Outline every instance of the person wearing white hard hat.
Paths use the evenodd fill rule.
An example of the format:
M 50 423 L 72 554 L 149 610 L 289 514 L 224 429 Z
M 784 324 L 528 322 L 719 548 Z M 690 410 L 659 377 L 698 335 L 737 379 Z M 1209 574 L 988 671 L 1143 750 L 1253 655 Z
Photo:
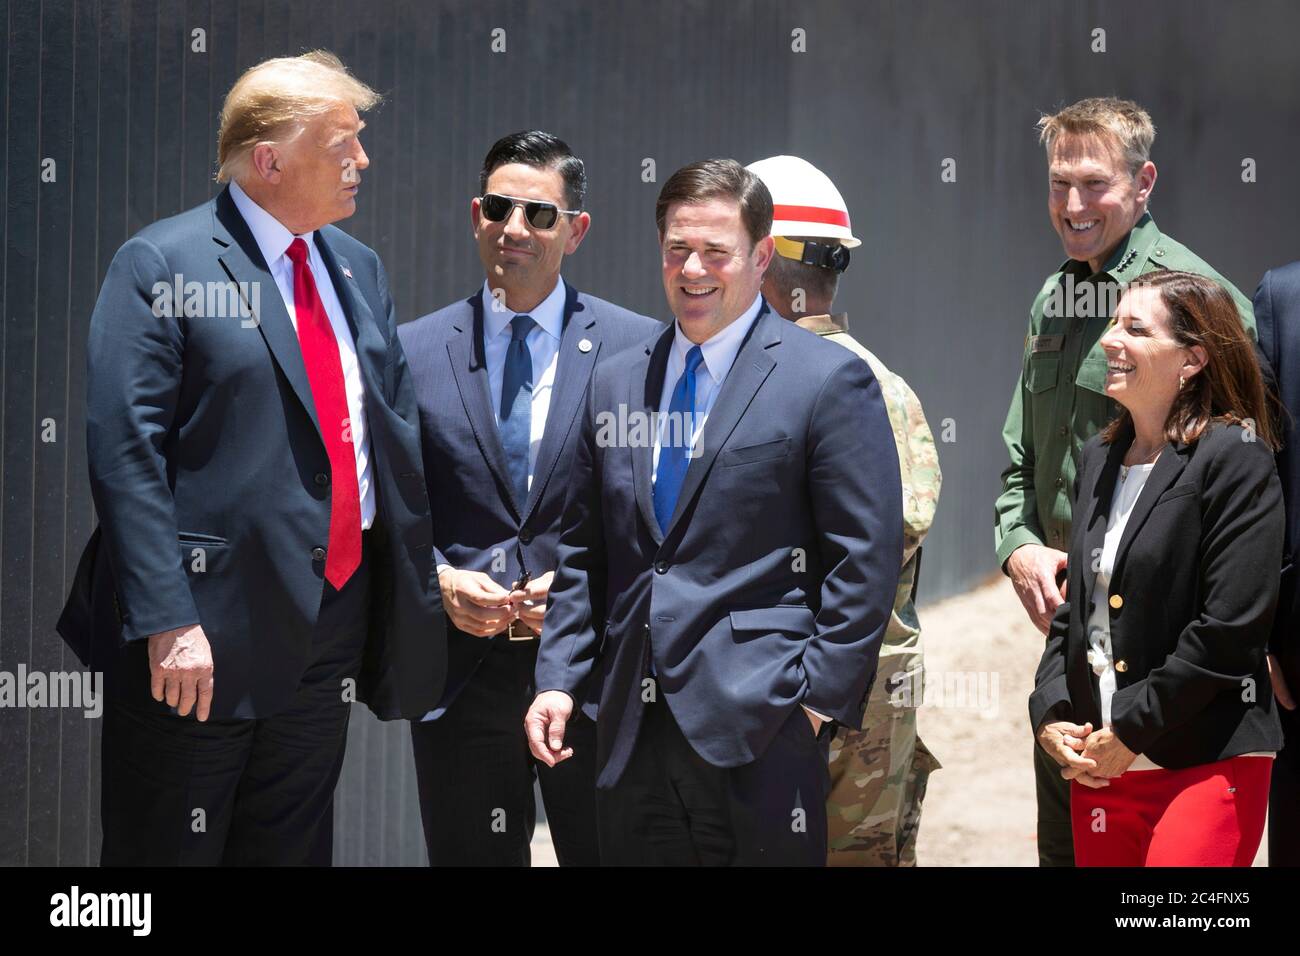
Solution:
M 902 551 L 902 491 L 887 409 L 869 366 L 781 319 L 759 293 L 771 256 L 771 196 L 761 180 L 732 159 L 710 159 L 683 167 L 666 180 L 655 205 L 664 293 L 673 321 L 660 335 L 608 358 L 593 373 L 568 488 L 556 570 L 534 679 L 538 690 L 525 722 L 533 757 L 551 767 L 573 758 L 568 721 L 594 702 L 597 725 L 597 819 L 601 865 L 825 866 L 827 750 L 837 724 L 860 727 L 897 588 Z
M 762 292 L 772 307 L 786 319 L 850 350 L 866 361 L 879 381 L 893 431 L 901 471 L 904 529 L 903 566 L 895 602 L 881 650 L 876 680 L 869 692 L 863 731 L 839 726 L 830 748 L 831 790 L 827 801 L 829 866 L 914 866 L 921 806 L 930 773 L 941 766 L 918 736 L 916 709 L 921 697 L 922 655 L 914 598 L 922 541 L 931 526 L 942 480 L 933 437 L 918 399 L 906 382 L 848 334 L 847 315 L 830 312 L 840 277 L 849 262 L 849 249 L 859 246 L 842 196 L 827 176 L 802 158 L 779 155 L 748 166 L 767 186 L 773 198 L 775 255 L 765 275 Z

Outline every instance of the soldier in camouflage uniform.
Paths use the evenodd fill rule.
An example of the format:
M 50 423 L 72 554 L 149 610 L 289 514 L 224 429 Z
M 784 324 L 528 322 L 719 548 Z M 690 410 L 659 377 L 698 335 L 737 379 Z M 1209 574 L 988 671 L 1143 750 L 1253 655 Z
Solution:
M 751 165 L 773 194 L 776 252 L 761 289 L 770 306 L 785 318 L 854 352 L 869 364 L 880 385 L 894 433 L 904 493 L 904 561 L 890 623 L 881 648 L 877 676 L 868 697 L 862 732 L 839 726 L 830 747 L 831 791 L 828 800 L 828 866 L 914 866 L 916 838 L 928 776 L 941 766 L 917 735 L 916 707 L 921 703 L 922 656 L 919 625 L 913 600 L 923 538 L 930 528 L 939 495 L 941 477 L 934 440 L 920 403 L 906 382 L 848 334 L 847 316 L 829 314 L 840 276 L 848 261 L 847 249 L 860 244 L 851 234 L 843 200 L 828 179 L 808 163 L 791 157 L 777 157 Z
M 1045 281 L 1032 305 L 1022 366 L 1002 433 L 1010 458 L 995 507 L 995 541 L 998 560 L 1035 626 L 1045 634 L 1055 611 L 1065 598 L 1057 582 L 1065 566 L 1072 525 L 1070 494 L 1082 445 L 1112 418 L 1117 404 L 1105 394 L 1107 360 L 1099 343 L 1123 288 L 1136 277 L 1158 269 L 1183 270 L 1220 282 L 1235 301 L 1247 331 L 1256 336 L 1251 302 L 1191 250 L 1159 231 L 1147 207 L 1157 174 L 1149 154 L 1156 133 L 1148 114 L 1133 102 L 1107 98 L 1084 100 L 1040 121 L 1041 144 L 1046 146 L 1049 170 L 1049 214 L 1069 259 Z M 1034 743 L 1040 866 L 1073 866 L 1068 784 L 1056 762 Z

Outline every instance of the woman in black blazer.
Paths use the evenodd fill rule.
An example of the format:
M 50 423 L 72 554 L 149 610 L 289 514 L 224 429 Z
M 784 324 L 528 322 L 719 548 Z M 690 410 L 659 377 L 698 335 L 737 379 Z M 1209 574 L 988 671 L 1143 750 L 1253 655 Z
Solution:
M 1275 432 L 1254 350 L 1228 294 L 1213 281 L 1183 272 L 1155 272 L 1130 284 L 1101 343 L 1109 361 L 1105 391 L 1121 405 L 1120 415 L 1083 447 L 1076 479 L 1066 601 L 1057 608 L 1030 700 L 1031 727 L 1071 784 L 1071 810 L 1077 865 L 1250 865 L 1263 831 L 1273 754 L 1283 745 L 1264 654 L 1278 594 L 1284 524 L 1280 485 L 1274 467 Z

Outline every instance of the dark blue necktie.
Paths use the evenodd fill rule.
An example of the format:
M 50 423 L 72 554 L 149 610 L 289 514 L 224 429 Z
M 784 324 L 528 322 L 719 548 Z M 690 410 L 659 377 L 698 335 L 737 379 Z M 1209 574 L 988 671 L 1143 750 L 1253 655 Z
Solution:
M 662 531 L 666 533 L 688 468 L 695 414 L 696 373 L 704 358 L 699 346 L 694 346 L 687 353 L 685 367 L 673 390 L 668 411 L 669 417 L 662 431 L 663 436 L 653 490 L 655 516 Z
M 499 431 L 517 504 L 522 508 L 528 497 L 529 452 L 531 439 L 531 402 L 533 390 L 533 370 L 531 354 L 526 343 L 526 337 L 536 324 L 529 315 L 517 315 L 511 320 L 512 336 L 505 359 L 499 410 L 500 422 Z

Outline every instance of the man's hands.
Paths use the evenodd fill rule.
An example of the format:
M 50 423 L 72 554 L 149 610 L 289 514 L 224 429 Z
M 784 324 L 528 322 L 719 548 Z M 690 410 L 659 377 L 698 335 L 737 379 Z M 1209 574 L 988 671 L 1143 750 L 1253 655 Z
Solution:
M 517 618 L 540 636 L 549 590 L 555 572 L 549 572 L 528 583 L 523 589 L 507 590 L 483 572 L 445 568 L 438 575 L 444 606 L 453 624 L 462 631 L 480 637 L 489 637 L 500 633 Z
M 574 703 L 569 695 L 561 691 L 549 690 L 538 694 L 527 712 L 524 723 L 530 750 L 537 759 L 551 767 L 573 755 L 573 749 L 563 745 L 567 722 L 572 714 Z
M 530 582 L 521 590 L 517 589 L 510 592 L 509 599 L 515 616 L 540 636 L 542 631 L 550 585 L 555 573 L 551 571 Z
M 1035 544 L 1026 544 L 1016 549 L 1007 560 L 1007 569 L 1018 597 L 1035 626 L 1044 634 L 1048 632 L 1053 615 L 1065 598 L 1064 589 L 1057 586 L 1056 579 L 1057 573 L 1066 567 L 1068 556 L 1066 552 Z
M 506 628 L 515 616 L 510 600 L 512 594 L 483 572 L 447 568 L 438 575 L 445 610 L 454 625 L 463 632 L 482 637 L 492 636 Z
M 152 635 L 147 638 L 152 697 L 159 702 L 165 700 L 169 707 L 177 707 L 179 716 L 186 716 L 195 708 L 198 721 L 207 721 L 213 694 L 213 662 L 209 643 L 200 625 L 189 625 Z

